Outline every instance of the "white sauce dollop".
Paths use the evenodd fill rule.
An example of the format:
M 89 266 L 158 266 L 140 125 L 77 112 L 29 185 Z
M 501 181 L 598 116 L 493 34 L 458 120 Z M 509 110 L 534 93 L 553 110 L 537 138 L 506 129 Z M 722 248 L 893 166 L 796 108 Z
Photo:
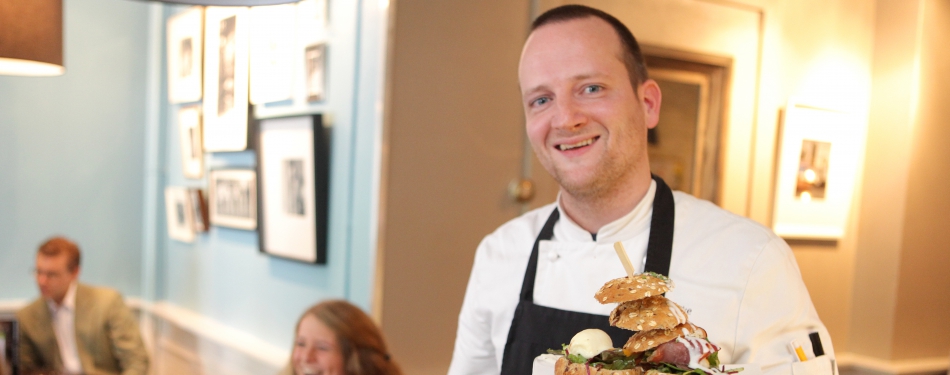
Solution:
M 577 354 L 589 359 L 599 354 L 603 351 L 613 348 L 612 340 L 607 333 L 599 329 L 586 329 L 576 334 L 571 340 L 570 344 L 567 349 L 570 354 Z

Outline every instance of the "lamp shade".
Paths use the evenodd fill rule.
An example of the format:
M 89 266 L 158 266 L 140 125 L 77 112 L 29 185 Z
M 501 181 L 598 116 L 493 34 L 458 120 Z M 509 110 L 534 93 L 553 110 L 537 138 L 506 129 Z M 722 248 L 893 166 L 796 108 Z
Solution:
M 259 6 L 283 4 L 301 1 L 299 0 L 156 0 L 162 2 L 182 4 L 216 6 Z
M 63 23 L 62 0 L 0 0 L 0 74 L 13 75 L 40 76 L 60 75 L 64 73 L 63 60 Z

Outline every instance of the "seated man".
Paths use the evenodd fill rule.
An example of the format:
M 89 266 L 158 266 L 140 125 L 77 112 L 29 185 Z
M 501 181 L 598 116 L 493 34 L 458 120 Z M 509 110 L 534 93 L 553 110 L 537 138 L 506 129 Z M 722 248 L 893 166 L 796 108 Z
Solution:
M 144 347 L 136 320 L 119 293 L 113 290 L 84 285 L 77 282 L 80 269 L 80 251 L 76 244 L 64 238 L 55 237 L 42 244 L 37 253 L 35 274 L 41 297 L 16 313 L 20 325 L 20 364 L 22 371 L 55 371 L 67 374 L 146 374 L 148 369 L 148 356 Z

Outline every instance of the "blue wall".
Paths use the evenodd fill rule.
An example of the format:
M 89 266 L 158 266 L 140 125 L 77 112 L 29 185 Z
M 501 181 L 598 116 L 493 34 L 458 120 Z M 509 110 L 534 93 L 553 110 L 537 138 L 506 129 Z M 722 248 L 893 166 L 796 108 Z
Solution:
M 75 239 L 84 252 L 81 280 L 90 283 L 108 285 L 130 295 L 140 294 L 140 278 L 143 208 L 144 127 L 146 50 L 146 28 L 147 6 L 142 2 L 107 0 L 64 1 L 64 34 L 66 75 L 58 77 L 22 77 L 0 76 L 0 299 L 31 299 L 38 295 L 33 278 L 27 272 L 33 268 L 36 247 L 52 234 L 61 234 Z
M 328 247 L 328 263 L 324 265 L 305 264 L 259 253 L 257 232 L 218 227 L 199 235 L 195 243 L 184 243 L 167 238 L 163 217 L 159 222 L 163 244 L 157 252 L 156 298 L 194 311 L 227 325 L 249 333 L 281 348 L 289 349 L 296 320 L 308 306 L 327 298 L 345 298 L 369 311 L 375 263 L 375 210 L 378 194 L 376 189 L 381 113 L 382 76 L 385 10 L 378 7 L 379 2 L 331 1 L 329 20 L 327 99 L 318 103 L 285 102 L 255 107 L 256 117 L 262 118 L 315 113 L 323 113 L 332 126 Z M 166 186 L 207 187 L 207 172 L 202 180 L 187 179 L 182 175 L 176 115 L 182 105 L 169 105 L 162 95 L 164 121 L 160 128 L 164 141 L 160 169 L 166 171 L 159 193 Z M 206 168 L 255 168 L 254 151 L 232 153 L 210 153 L 206 155 Z M 166 18 L 188 8 L 175 6 L 166 8 Z
M 54 78 L 0 77 L 0 300 L 33 298 L 37 293 L 30 271 L 36 246 L 50 234 L 61 233 L 75 238 L 85 251 L 82 281 L 111 286 L 130 296 L 172 303 L 256 336 L 276 346 L 289 349 L 294 324 L 305 307 L 327 298 L 346 298 L 369 311 L 375 267 L 376 217 L 382 110 L 382 89 L 387 8 L 376 1 L 331 1 L 327 100 L 316 104 L 288 103 L 255 108 L 259 118 L 323 112 L 332 122 L 330 211 L 328 265 L 311 265 L 260 254 L 256 232 L 214 227 L 190 245 L 169 239 L 165 227 L 163 187 L 168 186 L 207 187 L 207 178 L 196 180 L 185 179 L 181 170 L 176 114 L 181 105 L 169 105 L 166 94 L 164 20 L 187 7 L 123 0 L 65 1 L 66 75 Z M 206 154 L 206 168 L 255 167 L 253 151 Z

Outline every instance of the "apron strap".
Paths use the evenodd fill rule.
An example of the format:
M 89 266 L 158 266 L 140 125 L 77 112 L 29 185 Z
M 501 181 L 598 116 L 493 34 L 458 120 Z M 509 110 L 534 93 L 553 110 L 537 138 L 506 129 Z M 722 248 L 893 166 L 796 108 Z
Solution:
M 669 276 L 673 239 L 675 212 L 675 204 L 672 192 L 668 186 L 660 177 L 652 175 L 657 185 L 653 205 L 649 238 L 644 272 L 654 272 L 665 276 Z
M 533 295 L 536 272 L 539 254 L 539 242 L 542 240 L 549 240 L 553 238 L 553 232 L 554 226 L 559 218 L 559 209 L 555 207 L 543 227 L 535 241 L 533 247 L 526 270 L 522 286 L 520 297 L 520 301 L 526 301 L 533 302 Z

